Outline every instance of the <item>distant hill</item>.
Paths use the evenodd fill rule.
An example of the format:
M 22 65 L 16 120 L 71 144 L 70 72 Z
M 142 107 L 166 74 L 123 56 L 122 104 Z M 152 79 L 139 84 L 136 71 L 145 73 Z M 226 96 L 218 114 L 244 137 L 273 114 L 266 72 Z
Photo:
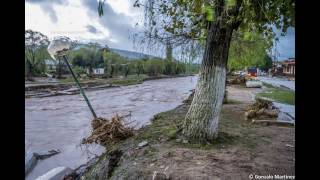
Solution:
M 129 59 L 130 60 L 134 60 L 144 58 L 155 58 L 155 56 L 145 54 L 137 52 L 124 50 L 113 48 L 109 48 L 107 45 L 103 46 L 99 44 L 87 43 L 77 43 L 74 47 L 74 49 L 87 48 L 88 48 L 93 45 L 95 45 L 99 47 L 100 48 L 108 48 L 110 51 L 120 55 L 121 56 Z
M 116 53 L 123 57 L 134 60 L 136 59 L 147 58 L 155 58 L 155 56 L 153 56 L 137 52 L 130 51 L 117 49 L 113 48 L 109 48 L 112 52 Z

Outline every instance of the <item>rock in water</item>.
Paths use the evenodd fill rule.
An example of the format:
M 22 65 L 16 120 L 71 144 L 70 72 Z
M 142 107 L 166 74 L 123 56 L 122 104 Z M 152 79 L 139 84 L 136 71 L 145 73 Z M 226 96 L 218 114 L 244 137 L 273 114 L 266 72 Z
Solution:
M 70 168 L 66 167 L 58 167 L 56 168 L 55 168 L 51 170 L 45 174 L 35 179 L 38 180 L 63 180 L 63 178 L 67 175 L 72 173 L 74 171 Z

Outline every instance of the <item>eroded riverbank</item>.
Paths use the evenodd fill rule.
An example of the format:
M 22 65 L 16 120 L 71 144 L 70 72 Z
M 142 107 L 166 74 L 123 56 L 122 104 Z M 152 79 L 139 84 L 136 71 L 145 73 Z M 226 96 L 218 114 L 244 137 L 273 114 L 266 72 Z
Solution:
M 118 144 L 99 157 L 98 161 L 89 167 L 82 177 L 84 179 L 156 179 L 162 180 L 169 179 L 175 180 L 184 179 L 249 179 L 251 174 L 255 174 L 263 176 L 270 175 L 282 175 L 295 176 L 295 139 L 294 141 L 295 131 L 294 127 L 266 126 L 253 124 L 249 121 L 245 120 L 244 115 L 246 108 L 251 101 L 250 93 L 256 93 L 257 89 L 234 87 L 230 86 L 230 98 L 237 101 L 230 104 L 224 104 L 222 110 L 219 125 L 219 136 L 213 143 L 201 144 L 197 142 L 190 142 L 183 140 L 178 131 L 177 124 L 185 117 L 191 101 L 181 105 L 174 109 L 157 114 L 153 119 L 151 124 L 139 130 L 136 135 Z M 139 146 L 141 142 L 148 142 L 145 146 Z M 239 99 L 240 92 L 244 95 Z
M 85 163 L 93 155 L 87 151 L 100 155 L 105 149 L 97 145 L 86 148 L 79 146 L 81 140 L 89 134 L 91 128 L 90 123 L 92 119 L 90 112 L 83 99 L 80 95 L 68 95 L 66 96 L 59 96 L 40 98 L 30 98 L 25 100 L 25 127 L 26 143 L 29 151 L 37 152 L 42 151 L 47 151 L 51 149 L 60 149 L 61 153 L 48 159 L 39 162 L 26 179 L 31 180 L 58 166 L 66 166 L 73 168 Z M 128 121 L 136 120 L 136 122 L 132 124 L 138 128 L 148 123 L 155 114 L 172 109 L 180 105 L 185 98 L 187 98 L 191 90 L 195 88 L 197 77 L 193 76 L 186 77 L 165 79 L 147 81 L 141 84 L 115 88 L 92 91 L 86 93 L 98 115 L 104 117 L 110 117 L 115 113 L 124 114 L 132 113 Z

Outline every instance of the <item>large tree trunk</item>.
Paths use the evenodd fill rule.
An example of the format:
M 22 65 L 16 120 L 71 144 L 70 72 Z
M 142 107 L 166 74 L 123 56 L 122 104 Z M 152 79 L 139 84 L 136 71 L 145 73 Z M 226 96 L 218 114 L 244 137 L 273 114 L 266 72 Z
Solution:
M 224 97 L 226 81 L 226 69 L 230 42 L 233 30 L 231 26 L 222 25 L 219 20 L 210 24 L 208 31 L 208 36 L 206 42 L 206 46 L 197 84 L 194 97 L 190 107 L 182 124 L 182 134 L 189 139 L 203 141 L 215 139 L 217 137 L 220 114 Z

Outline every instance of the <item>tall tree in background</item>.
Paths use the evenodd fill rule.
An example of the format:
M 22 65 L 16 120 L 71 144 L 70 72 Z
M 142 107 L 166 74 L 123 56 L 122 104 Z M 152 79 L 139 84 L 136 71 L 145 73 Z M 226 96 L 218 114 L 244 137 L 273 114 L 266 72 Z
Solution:
M 33 76 L 37 74 L 41 73 L 41 71 L 44 71 L 45 66 L 44 62 L 45 58 L 49 58 L 50 57 L 46 49 L 49 43 L 48 37 L 43 34 L 39 32 L 30 30 L 26 30 L 25 33 L 25 54 L 26 74 L 28 76 Z
M 272 47 L 273 43 L 273 37 L 264 37 L 263 33 L 251 32 L 247 32 L 241 29 L 240 29 L 233 34 L 232 40 L 230 45 L 228 63 L 228 70 L 232 71 L 237 70 L 242 70 L 247 67 L 251 67 L 253 66 L 261 68 L 265 68 L 267 64 L 266 57 L 270 51 Z
M 194 97 L 187 114 L 181 125 L 183 135 L 188 138 L 201 141 L 212 140 L 217 137 L 219 120 L 225 89 L 227 63 L 230 44 L 233 33 L 240 27 L 249 31 L 257 31 L 263 33 L 267 36 L 273 34 L 271 24 L 284 31 L 285 33 L 288 27 L 294 25 L 294 11 L 295 5 L 293 0 L 196 0 L 192 1 L 184 0 L 149 0 L 142 3 L 138 0 L 134 4 L 135 7 L 143 6 L 145 9 L 145 24 L 149 31 L 148 36 L 157 38 L 161 38 L 164 34 L 177 41 L 186 40 L 184 41 L 192 40 L 197 41 L 204 45 L 204 52 L 198 80 Z M 103 15 L 103 1 L 100 1 L 98 10 L 100 16 Z
M 72 62 L 73 65 L 85 68 L 88 68 L 89 72 L 89 75 L 91 75 L 93 71 L 93 68 L 97 68 L 98 67 L 103 66 L 104 62 L 103 55 L 102 51 L 97 48 L 93 47 L 89 47 L 91 48 L 81 48 L 77 50 L 70 52 L 70 58 Z
M 171 41 L 167 41 L 166 44 L 166 58 L 168 61 L 172 61 L 173 59 L 173 48 L 171 43 L 169 42 Z

